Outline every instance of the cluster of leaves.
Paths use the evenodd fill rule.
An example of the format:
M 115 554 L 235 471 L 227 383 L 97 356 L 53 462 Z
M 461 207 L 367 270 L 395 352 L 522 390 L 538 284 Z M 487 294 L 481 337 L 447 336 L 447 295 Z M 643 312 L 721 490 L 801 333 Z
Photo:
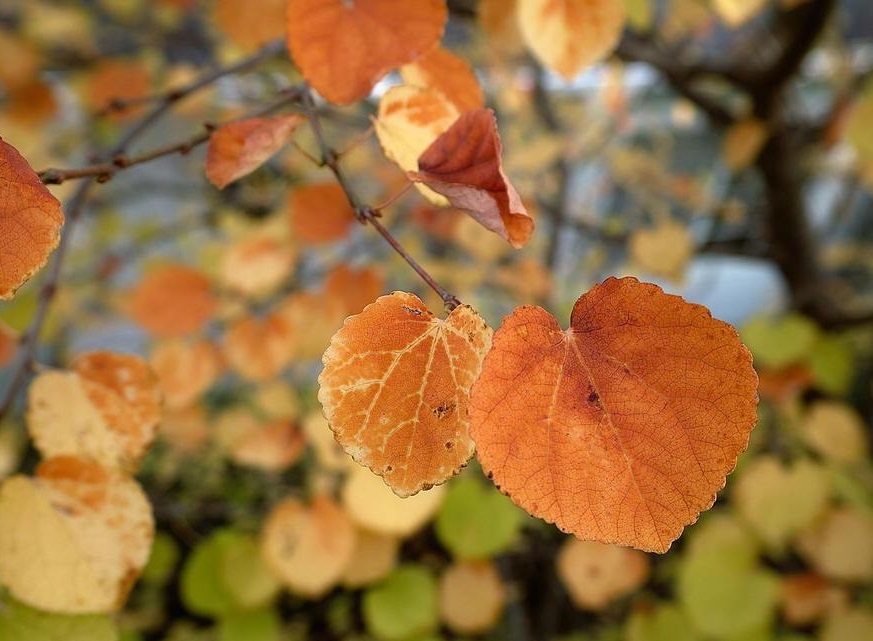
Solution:
M 139 328 L 138 340 L 149 360 L 98 351 L 77 357 L 67 370 L 42 371 L 30 384 L 26 421 L 32 444 L 43 458 L 34 476 L 12 475 L 0 487 L 0 535 L 1 639 L 114 639 L 110 617 L 72 613 L 113 613 L 127 637 L 272 641 L 282 638 L 373 638 L 383 641 L 518 635 L 518 616 L 541 583 L 554 610 L 541 618 L 544 638 L 587 623 L 598 638 L 764 640 L 817 628 L 826 641 L 840 641 L 871 627 L 867 604 L 873 562 L 869 464 L 862 424 L 849 406 L 832 400 L 806 404 L 810 396 L 844 397 L 855 379 L 851 339 L 824 334 L 802 317 L 752 323 L 744 330 L 772 405 L 726 503 L 696 527 L 686 546 L 663 562 L 619 544 L 662 553 L 715 499 L 756 424 L 756 375 L 737 333 L 706 310 L 631 277 L 606 280 L 560 302 L 571 314 L 566 330 L 541 306 L 554 288 L 548 268 L 517 249 L 534 244 L 535 198 L 508 178 L 496 119 L 468 62 L 439 44 L 448 12 L 443 0 L 292 0 L 269 3 L 253 14 L 245 2 L 222 0 L 214 6 L 218 28 L 240 50 L 252 50 L 283 32 L 301 84 L 281 84 L 274 101 L 256 110 L 227 108 L 220 96 L 190 112 L 199 120 L 207 110 L 221 122 L 197 137 L 135 157 L 123 155 L 79 172 L 34 172 L 13 147 L 1 141 L 0 176 L 16 193 L 0 201 L 3 238 L 0 296 L 9 297 L 49 258 L 63 221 L 58 202 L 41 184 L 57 176 L 109 178 L 128 166 L 208 142 L 204 165 L 216 211 L 190 222 L 179 206 L 177 225 L 161 238 L 161 224 L 115 229 L 107 211 L 84 247 L 62 250 L 105 284 L 52 281 L 40 292 L 23 287 L 0 323 L 0 361 L 29 367 L 34 343 L 46 334 L 75 353 L 123 316 Z M 626 23 L 621 2 L 482 2 L 482 26 L 499 50 L 511 25 L 541 63 L 569 79 L 613 49 Z M 152 81 L 139 61 L 96 65 L 86 99 L 112 116 L 106 135 L 155 101 Z M 690 233 L 667 214 L 628 240 L 633 263 L 652 273 L 680 278 L 692 252 Z M 655 178 L 639 189 L 639 202 L 658 204 L 681 189 L 644 155 L 627 152 L 609 158 L 618 180 L 634 186 L 640 173 Z M 724 163 L 739 172 L 756 157 L 766 133 L 752 120 L 738 124 L 725 140 Z M 337 107 L 361 102 L 395 68 L 402 82 L 383 93 L 371 118 L 380 150 L 366 142 L 355 114 Z M 127 238 L 147 248 L 156 236 L 171 249 L 131 274 L 124 245 L 95 263 L 94 250 Z M 433 290 L 384 292 L 410 286 L 393 260 L 364 245 L 369 231 L 373 226 Z M 152 505 L 132 478 L 160 423 L 160 439 L 139 473 Z M 516 585 L 526 558 L 545 561 L 526 586 Z M 105 3 L 120 24 L 137 17 L 118 3 Z M 197 10 L 167 0 L 167 21 Z M 483 284 L 510 292 L 497 306 Z M 343 134 L 348 147 L 339 153 L 327 141 Z M 524 512 L 583 538 L 565 537 Z M 4 444 L 16 468 L 21 444 Z M 19 323 L 37 304 L 37 325 Z M 631 24 L 647 20 L 628 2 Z M 19 85 L 0 76 L 15 102 Z M 68 328 L 60 317 L 73 309 L 77 318 Z M 493 332 L 484 318 L 504 319 Z M 726 17 L 736 4 L 716 3 Z

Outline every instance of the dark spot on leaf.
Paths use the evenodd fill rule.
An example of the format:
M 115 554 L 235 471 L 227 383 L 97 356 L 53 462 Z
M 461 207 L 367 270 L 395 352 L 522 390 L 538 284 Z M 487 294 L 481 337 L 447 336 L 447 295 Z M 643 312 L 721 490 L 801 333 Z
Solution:
M 445 448 L 446 450 L 450 450 L 453 448 L 453 444 L 451 441 L 447 441 L 445 444 Z
M 432 412 L 437 419 L 443 419 L 454 411 L 456 407 L 456 404 L 452 402 L 444 402 L 432 410 Z
M 413 308 L 403 305 L 402 309 L 408 313 L 415 316 L 420 316 L 422 315 L 422 311 L 418 309 Z

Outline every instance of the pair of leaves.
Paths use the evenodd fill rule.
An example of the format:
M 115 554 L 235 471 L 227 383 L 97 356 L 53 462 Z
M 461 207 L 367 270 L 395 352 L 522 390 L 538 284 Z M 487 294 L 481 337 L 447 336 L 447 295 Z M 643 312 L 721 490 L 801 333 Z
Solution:
M 582 537 L 662 552 L 701 511 L 710 507 L 745 446 L 756 419 L 756 378 L 750 356 L 730 326 L 712 318 L 708 310 L 631 278 L 609 279 L 579 298 L 572 312 L 570 330 L 563 331 L 549 313 L 538 307 L 519 307 L 494 335 L 472 308 L 459 306 L 444 321 L 437 319 L 412 295 L 399 292 L 381 298 L 344 324 L 325 353 L 319 398 L 338 440 L 352 457 L 383 477 L 399 495 L 406 496 L 445 480 L 467 461 L 475 448 L 485 471 L 520 507 Z

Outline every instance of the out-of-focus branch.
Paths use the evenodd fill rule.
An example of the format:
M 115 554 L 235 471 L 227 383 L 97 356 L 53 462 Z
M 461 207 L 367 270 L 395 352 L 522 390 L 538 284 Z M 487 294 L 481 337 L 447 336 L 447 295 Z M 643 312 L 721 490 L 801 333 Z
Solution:
M 65 226 L 58 245 L 45 272 L 38 298 L 36 311 L 27 329 L 21 336 L 13 363 L 10 367 L 11 376 L 0 400 L 0 420 L 10 411 L 33 363 L 40 336 L 56 293 L 61 281 L 61 274 L 75 228 L 81 218 L 91 190 L 96 181 L 86 180 L 80 183 L 65 207 Z M 284 50 L 284 43 L 277 39 L 250 56 L 232 65 L 216 68 L 184 86 L 170 91 L 143 116 L 131 126 L 113 147 L 104 153 L 98 154 L 97 163 L 110 163 L 114 159 L 125 154 L 130 146 L 162 118 L 177 102 L 206 87 L 223 77 L 251 69 Z
M 330 169 L 344 193 L 360 222 L 371 225 L 412 268 L 422 279 L 425 283 L 439 295 L 448 311 L 461 305 L 460 300 L 441 285 L 408 253 L 402 245 L 379 221 L 381 214 L 378 210 L 368 205 L 363 204 L 356 194 L 339 164 L 339 155 L 327 142 L 311 91 L 304 91 L 302 102 L 318 145 L 321 157 L 320 164 Z

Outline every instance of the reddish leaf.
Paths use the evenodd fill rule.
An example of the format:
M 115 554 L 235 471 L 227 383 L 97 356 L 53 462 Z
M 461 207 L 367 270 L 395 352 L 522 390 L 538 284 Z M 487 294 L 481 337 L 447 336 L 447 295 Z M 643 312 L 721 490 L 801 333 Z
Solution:
M 304 76 L 328 101 L 338 104 L 349 104 L 367 96 L 376 82 L 391 69 L 412 61 L 439 42 L 447 16 L 444 0 L 356 0 L 290 0 L 288 7 L 288 45 L 290 53 Z
M 206 159 L 206 171 L 208 179 L 220 189 L 257 169 L 290 140 L 298 126 L 305 120 L 302 116 L 292 114 L 261 118 L 253 118 L 229 123 L 218 128 L 212 135 L 209 142 Z
M 333 338 L 323 357 L 324 369 L 319 378 L 319 398 L 336 439 L 354 459 L 383 477 L 398 496 L 407 496 L 444 481 L 458 471 L 472 456 L 474 447 L 469 435 L 468 397 L 470 387 L 478 375 L 484 355 L 490 346 L 491 330 L 471 307 L 461 306 L 452 311 L 446 320 L 437 319 L 416 296 L 401 291 L 379 298 L 357 315 L 350 317 Z
M 495 114 L 489 109 L 478 109 L 463 114 L 449 129 L 439 136 L 419 158 L 419 172 L 409 172 L 410 178 L 427 186 L 446 197 L 451 205 L 468 211 L 482 225 L 509 241 L 516 248 L 522 247 L 530 239 L 535 223 L 503 171 L 501 159 L 502 146 L 498 135 Z
M 471 395 L 471 430 L 483 467 L 496 484 L 523 508 L 582 538 L 664 552 L 698 513 L 710 507 L 747 442 L 756 418 L 756 377 L 749 353 L 732 327 L 712 318 L 708 310 L 631 278 L 610 278 L 579 298 L 574 307 L 569 331 L 562 331 L 554 317 L 539 307 L 519 307 L 494 335 L 494 344 Z
M 49 255 L 59 243 L 59 231 L 64 219 L 60 204 L 41 182 L 36 174 L 16 149 L 0 138 L 0 213 L 0 299 L 10 299 L 17 289 L 45 264 Z

